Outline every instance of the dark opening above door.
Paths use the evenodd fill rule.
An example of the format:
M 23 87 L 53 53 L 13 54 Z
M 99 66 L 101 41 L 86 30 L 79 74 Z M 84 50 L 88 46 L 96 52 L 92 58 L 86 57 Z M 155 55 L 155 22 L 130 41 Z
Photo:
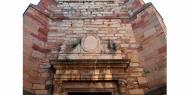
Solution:
M 111 95 L 111 92 L 68 92 L 68 95 Z

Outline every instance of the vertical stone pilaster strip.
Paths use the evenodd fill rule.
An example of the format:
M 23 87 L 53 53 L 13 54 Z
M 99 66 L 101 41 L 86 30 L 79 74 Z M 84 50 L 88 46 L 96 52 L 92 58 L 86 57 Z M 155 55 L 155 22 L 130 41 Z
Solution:
M 61 95 L 62 93 L 62 82 L 60 81 L 55 81 L 54 90 L 54 91 L 53 95 Z
M 125 89 L 126 89 L 127 82 L 125 80 L 121 79 L 119 80 L 118 81 L 119 85 L 120 95 L 125 95 L 126 93 Z

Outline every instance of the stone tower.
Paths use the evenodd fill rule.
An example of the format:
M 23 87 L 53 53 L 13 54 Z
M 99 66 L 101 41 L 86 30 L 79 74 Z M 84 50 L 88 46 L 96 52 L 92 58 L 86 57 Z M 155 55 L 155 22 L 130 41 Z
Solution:
M 151 3 L 144 3 L 143 0 L 41 0 L 39 4 L 37 5 L 30 4 L 23 16 L 24 58 L 24 63 L 23 67 L 24 71 L 23 85 L 24 95 L 77 95 L 81 94 L 104 95 L 144 95 L 153 89 L 161 87 L 166 84 L 166 28 L 160 15 Z

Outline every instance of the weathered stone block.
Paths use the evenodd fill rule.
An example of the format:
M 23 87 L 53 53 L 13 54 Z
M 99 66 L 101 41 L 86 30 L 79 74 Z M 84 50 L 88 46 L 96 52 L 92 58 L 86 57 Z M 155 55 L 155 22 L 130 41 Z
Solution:
M 111 27 L 120 27 L 120 24 L 113 24 L 111 25 L 109 26 Z
M 129 46 L 129 44 L 121 44 L 121 47 L 125 47 L 128 48 Z
M 40 68 L 45 69 L 47 69 L 51 67 L 51 65 L 49 64 L 42 64 L 41 63 Z
M 166 53 L 166 48 L 167 50 L 166 46 L 164 46 L 158 49 L 159 54 L 164 53 Z
M 46 78 L 50 77 L 50 73 L 42 73 L 41 72 L 40 77 L 45 78 Z
M 44 95 L 48 94 L 48 90 L 35 90 L 35 94 L 40 95 Z
M 144 77 L 138 77 L 137 79 L 140 87 L 146 87 L 147 85 L 147 79 Z
M 144 38 L 146 38 L 152 35 L 156 32 L 155 28 L 151 28 L 153 29 L 150 29 L 144 32 Z
M 129 90 L 130 95 L 144 95 L 144 90 L 142 89 L 131 89 L 133 90 Z
M 130 67 L 138 67 L 139 65 L 139 63 L 130 63 Z
M 36 89 L 45 89 L 45 85 L 43 84 L 33 84 L 33 87 L 31 88 Z
M 45 84 L 47 85 L 51 85 L 52 84 L 52 80 L 46 80 Z
M 143 72 L 143 68 L 133 68 L 132 71 L 137 72 Z
M 32 57 L 36 58 L 41 59 L 45 57 L 45 54 L 35 50 L 32 50 L 32 55 L 31 53 Z
M 41 73 L 48 73 L 50 71 L 47 69 L 39 69 L 38 71 Z
M 115 36 L 125 36 L 122 34 L 115 34 Z
M 136 73 L 130 73 L 129 76 L 134 77 L 139 77 L 143 76 L 143 72 L 138 72 Z
M 131 58 L 131 62 L 135 62 L 138 63 L 139 61 L 138 55 L 135 53 L 128 53 L 128 55 L 127 55 L 130 60 Z

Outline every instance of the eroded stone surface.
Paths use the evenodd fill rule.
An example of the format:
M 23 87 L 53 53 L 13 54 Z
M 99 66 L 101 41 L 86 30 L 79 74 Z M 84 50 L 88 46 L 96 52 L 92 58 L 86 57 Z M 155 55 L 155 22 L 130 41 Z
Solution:
M 82 44 L 84 46 L 82 46 L 85 51 L 90 52 L 91 52 L 97 48 L 98 48 L 99 44 L 99 40 L 95 37 L 90 35 L 90 36 L 85 37 L 82 41 L 83 41 Z
M 113 95 L 119 94 L 124 95 L 144 95 L 144 91 L 147 87 L 147 81 L 150 88 L 165 83 L 166 73 L 166 33 L 166 29 L 161 17 L 152 4 L 144 4 L 143 0 L 126 0 L 128 1 L 119 0 L 115 1 L 111 0 L 41 0 L 38 6 L 31 4 L 24 14 L 23 31 L 24 43 L 24 90 L 32 93 L 36 95 L 59 95 L 67 93 L 62 90 L 63 85 L 63 81 L 104 81 L 102 82 L 93 84 L 94 82 L 85 83 L 81 85 L 78 83 L 67 83 L 72 84 L 71 87 L 78 87 L 89 84 L 92 90 L 97 87 L 101 88 L 106 87 L 107 89 L 114 88 L 118 88 Z M 61 65 L 55 68 L 50 61 L 53 60 L 67 60 L 68 65 L 70 60 L 76 60 L 78 59 L 82 59 L 89 60 L 87 59 L 99 60 L 104 59 L 108 60 L 113 59 L 118 59 L 120 60 L 127 59 L 131 60 L 128 66 L 124 65 L 112 66 L 105 64 L 101 66 L 96 65 L 97 61 L 89 62 L 89 66 L 85 67 L 87 65 L 80 64 L 71 68 L 68 66 Z M 64 86 L 69 86 L 66 82 Z M 160 79 L 164 79 L 161 82 Z

